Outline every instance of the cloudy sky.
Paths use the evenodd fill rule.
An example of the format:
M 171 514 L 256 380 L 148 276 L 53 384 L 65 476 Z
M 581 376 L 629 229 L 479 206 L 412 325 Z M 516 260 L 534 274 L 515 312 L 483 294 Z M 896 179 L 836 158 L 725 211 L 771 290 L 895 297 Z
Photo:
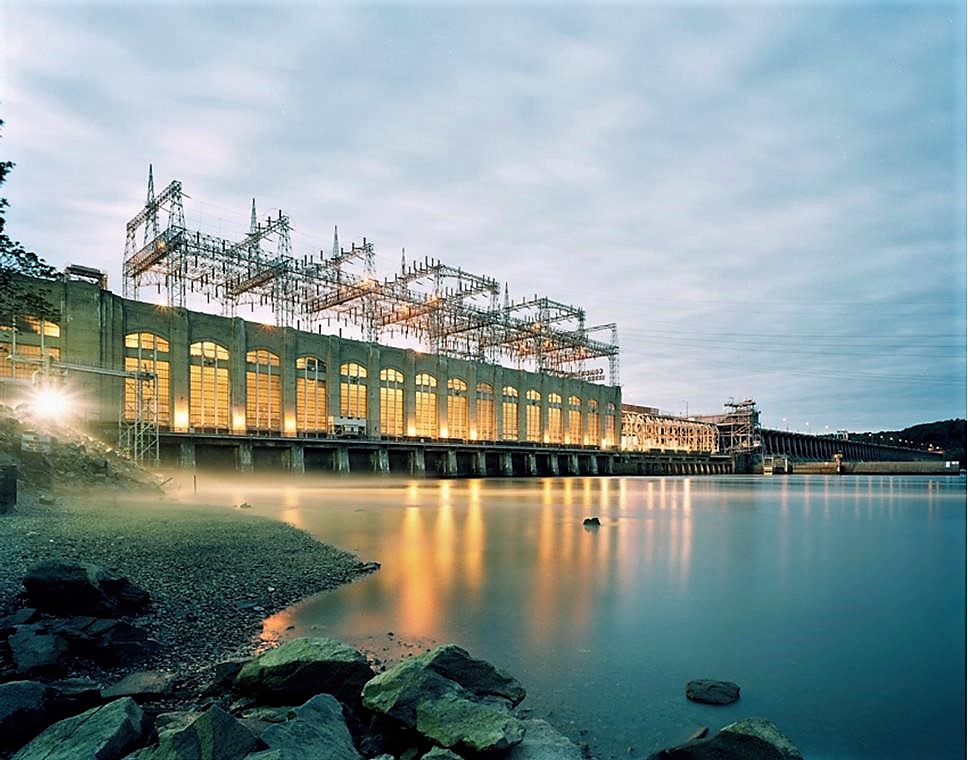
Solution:
M 10 233 L 58 267 L 77 262 L 105 269 L 119 293 L 125 222 L 143 205 L 149 161 L 159 190 L 173 178 L 184 182 L 188 226 L 240 238 L 255 195 L 262 215 L 281 208 L 292 217 L 297 254 L 330 247 L 335 223 L 344 244 L 365 236 L 375 242 L 381 271 L 397 267 L 401 249 L 508 281 L 512 298 L 538 294 L 586 308 L 589 323 L 618 322 L 624 400 L 673 412 L 717 412 L 728 398 L 755 398 L 766 426 L 814 431 L 888 429 L 966 414 L 965 10 L 962 2 L 641 3 L 623 4 L 424 4 L 32 3 L 0 2 L 0 156 L 18 163 L 5 186 Z

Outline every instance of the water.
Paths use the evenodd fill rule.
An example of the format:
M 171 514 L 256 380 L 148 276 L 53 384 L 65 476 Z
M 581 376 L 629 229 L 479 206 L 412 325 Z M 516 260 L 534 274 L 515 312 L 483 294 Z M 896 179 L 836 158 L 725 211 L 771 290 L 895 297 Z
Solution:
M 263 490 L 241 484 L 245 498 L 257 507 L 384 567 L 359 583 L 319 595 L 267 621 L 266 637 L 329 635 L 387 658 L 453 641 L 516 675 L 530 692 L 525 704 L 592 748 L 597 758 L 638 756 L 681 741 L 702 724 L 714 729 L 740 717 L 758 715 L 772 719 L 811 758 L 965 757 L 965 478 L 772 476 L 717 478 L 584 478 L 400 482 L 339 480 Z M 703 676 L 739 682 L 743 698 L 731 707 L 690 704 L 683 695 L 685 681 Z M 584 529 L 583 517 L 599 515 L 601 528 Z

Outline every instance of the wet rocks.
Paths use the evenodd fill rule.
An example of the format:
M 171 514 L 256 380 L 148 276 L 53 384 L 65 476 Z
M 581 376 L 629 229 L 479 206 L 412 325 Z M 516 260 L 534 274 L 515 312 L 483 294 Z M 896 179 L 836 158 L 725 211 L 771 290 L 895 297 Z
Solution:
M 235 685 L 241 691 L 259 696 L 267 701 L 278 704 L 298 704 L 320 693 L 329 693 L 344 701 L 357 702 L 364 684 L 374 675 L 364 655 L 341 642 L 326 638 L 300 638 L 285 643 L 263 654 L 244 665 L 236 676 Z
M 651 755 L 648 760 L 720 760 L 732 758 L 739 760 L 802 760 L 803 756 L 791 741 L 771 722 L 763 718 L 754 717 L 741 720 L 726 726 L 711 737 L 689 741 L 676 747 L 661 750 Z
M 80 758 L 96 758 L 100 760 L 114 760 L 122 757 L 144 737 L 147 726 L 144 713 L 133 699 L 124 698 L 91 709 L 76 716 L 59 721 L 50 726 L 17 752 L 13 760 L 76 760 Z
M 110 617 L 141 612 L 148 606 L 149 596 L 147 592 L 126 578 L 95 565 L 69 562 L 58 560 L 50 560 L 33 565 L 22 580 L 31 604 L 40 609 L 52 613 L 70 615 L 88 615 L 98 617 Z
M 685 689 L 685 694 L 688 699 L 695 702 L 718 705 L 732 704 L 740 698 L 740 687 L 733 682 L 708 679 L 697 679 L 687 682 Z
M 453 645 L 447 645 L 406 660 L 369 681 L 363 688 L 363 703 L 365 707 L 393 718 L 436 744 L 446 748 L 466 749 L 476 752 L 505 750 L 521 742 L 525 734 L 524 724 L 512 713 L 512 709 L 524 696 L 524 690 L 518 682 L 487 663 L 470 657 L 466 651 Z
M 150 671 L 136 671 L 128 674 L 114 684 L 102 690 L 102 696 L 106 699 L 114 699 L 122 697 L 130 697 L 140 702 L 162 699 L 172 694 L 173 678 L 169 672 L 152 670 Z
M 48 725 L 49 721 L 47 715 L 55 696 L 54 690 L 45 684 L 35 681 L 21 680 L 0 684 L 0 747 L 16 747 L 31 738 Z
M 258 738 L 235 718 L 217 704 L 204 711 L 169 715 L 166 723 L 157 730 L 159 743 L 138 753 L 138 760 L 241 760 L 260 745 Z M 304 757 L 313 756 L 307 753 Z
M 268 726 L 260 735 L 260 739 L 270 749 L 249 756 L 248 760 L 302 760 L 309 757 L 324 757 L 330 760 L 360 760 L 361 756 L 355 747 L 339 702 L 328 693 L 315 696 L 293 711 L 289 720 Z

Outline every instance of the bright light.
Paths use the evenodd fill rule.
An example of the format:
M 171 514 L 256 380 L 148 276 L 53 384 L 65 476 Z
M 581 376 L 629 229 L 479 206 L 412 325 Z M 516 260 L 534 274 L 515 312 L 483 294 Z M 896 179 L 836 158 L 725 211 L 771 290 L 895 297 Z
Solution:
M 71 399 L 64 388 L 51 385 L 43 385 L 34 389 L 31 397 L 31 401 L 35 414 L 46 419 L 62 419 L 70 415 L 71 407 Z

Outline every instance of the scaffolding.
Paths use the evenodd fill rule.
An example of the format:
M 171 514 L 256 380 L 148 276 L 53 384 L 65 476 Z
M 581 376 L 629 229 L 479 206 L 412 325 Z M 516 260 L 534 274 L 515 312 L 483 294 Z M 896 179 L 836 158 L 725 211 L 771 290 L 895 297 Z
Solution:
M 540 296 L 514 301 L 494 278 L 469 272 L 428 257 L 408 264 L 403 252 L 399 273 L 379 280 L 375 273 L 375 250 L 371 240 L 342 249 L 336 229 L 331 253 L 292 254 L 290 218 L 282 213 L 259 222 L 253 198 L 248 234 L 236 242 L 186 227 L 182 183 L 173 180 L 159 195 L 154 192 L 153 170 L 150 166 L 145 207 L 128 222 L 123 267 L 123 296 L 137 300 L 144 288 L 153 286 L 170 306 L 184 308 L 189 297 L 233 317 L 243 305 L 271 310 L 276 325 L 319 332 L 335 323 L 356 326 L 369 343 L 397 338 L 414 339 L 427 352 L 475 361 L 498 363 L 503 360 L 546 374 L 595 382 L 605 381 L 605 369 L 588 364 L 607 359 L 609 385 L 620 385 L 617 325 L 610 323 L 587 328 L 583 309 Z
M 761 447 L 759 412 L 754 401 L 750 399 L 735 402 L 732 398 L 724 404 L 726 413 L 719 415 L 696 417 L 695 419 L 713 423 L 718 428 L 719 442 L 719 449 L 725 453 L 740 453 L 749 452 Z

